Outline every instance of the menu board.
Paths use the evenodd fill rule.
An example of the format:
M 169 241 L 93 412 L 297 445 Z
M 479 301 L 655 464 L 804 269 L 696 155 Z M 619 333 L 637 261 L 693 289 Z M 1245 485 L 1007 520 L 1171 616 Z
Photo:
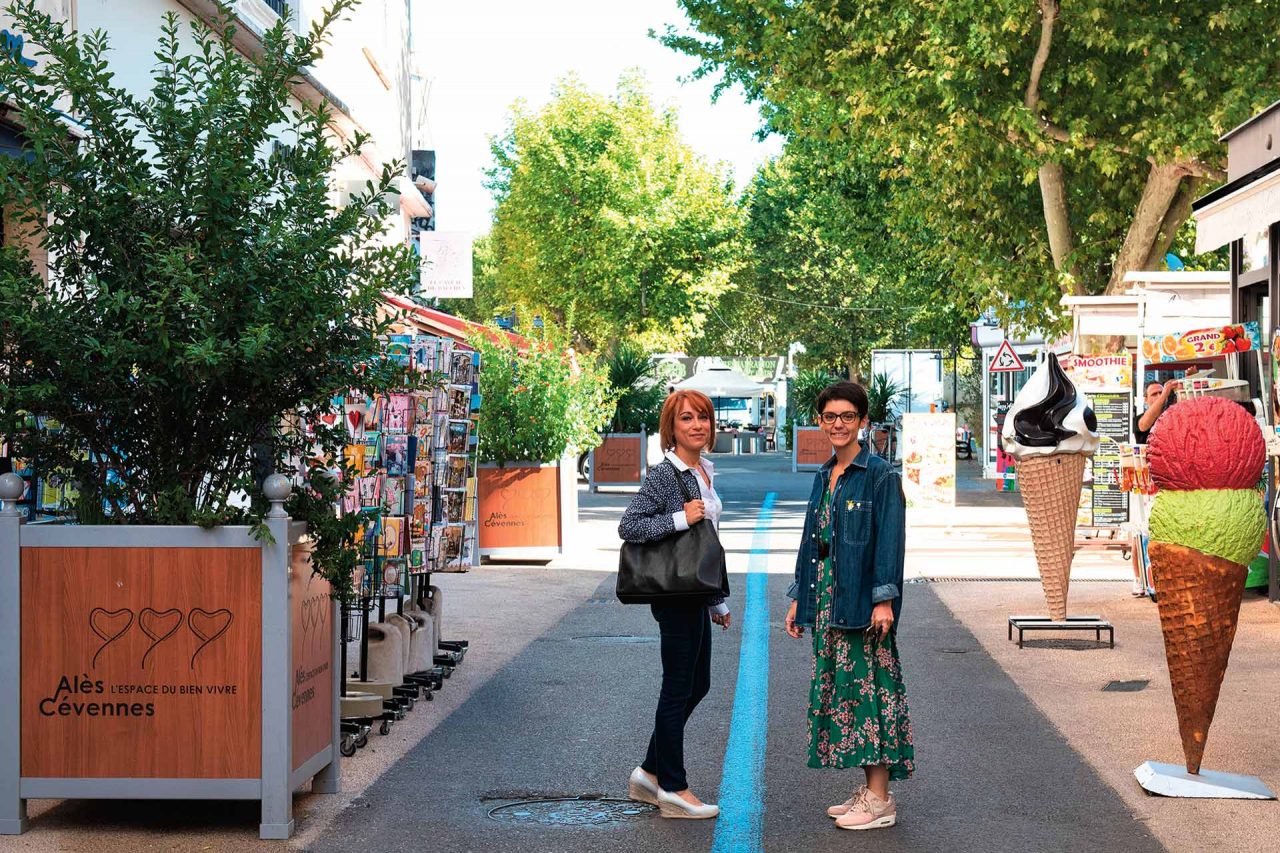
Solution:
M 1130 393 L 1090 393 L 1089 398 L 1098 422 L 1097 429 L 1100 436 L 1113 441 L 1103 440 L 1093 458 L 1090 472 L 1092 483 L 1084 490 L 1088 500 L 1089 520 L 1085 526 L 1100 527 L 1114 527 L 1129 521 L 1129 495 L 1121 489 L 1121 478 L 1119 448 L 1117 442 L 1124 443 L 1130 441 L 1132 416 L 1132 399 Z

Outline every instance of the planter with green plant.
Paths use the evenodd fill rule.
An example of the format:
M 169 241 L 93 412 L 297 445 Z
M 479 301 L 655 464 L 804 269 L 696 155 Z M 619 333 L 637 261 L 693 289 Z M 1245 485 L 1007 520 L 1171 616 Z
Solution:
M 479 350 L 485 368 L 480 377 L 481 406 L 479 429 L 484 438 L 480 445 L 478 481 L 480 556 L 514 559 L 550 560 L 563 553 L 571 527 L 577 520 L 575 449 L 590 449 L 600 442 L 600 433 L 615 413 L 615 399 L 604 370 L 593 357 L 573 354 L 564 335 L 548 324 L 534 337 L 521 340 L 493 327 L 473 337 L 471 343 Z
M 399 165 L 391 164 L 345 207 L 333 204 L 329 185 L 339 163 L 358 156 L 366 138 L 334 141 L 327 106 L 298 104 L 290 87 L 319 56 L 331 26 L 355 3 L 336 0 L 302 36 L 284 20 L 262 36 L 263 53 L 251 61 L 234 48 L 234 17 L 224 8 L 216 29 L 165 17 L 146 98 L 128 92 L 111 77 L 104 34 L 72 32 L 25 0 L 8 9 L 39 63 L 0 61 L 9 119 L 21 126 L 29 157 L 0 157 L 0 205 L 25 238 L 0 247 L 0 432 L 12 458 L 76 486 L 63 523 L 22 525 L 12 502 L 24 487 L 15 473 L 0 480 L 0 714 L 8 734 L 0 743 L 0 833 L 23 831 L 26 796 L 261 799 L 264 838 L 284 838 L 293 831 L 291 792 L 314 776 L 313 791 L 338 790 L 338 598 L 348 593 L 360 555 L 361 514 L 336 515 L 334 503 L 345 487 L 336 471 L 346 439 L 338 400 L 349 387 L 375 393 L 414 382 L 402 366 L 381 357 L 384 292 L 405 292 L 417 278 L 417 261 L 404 245 L 388 245 L 382 234 Z M 37 268 L 28 246 L 47 250 L 47 271 Z
M 579 474 L 587 478 L 593 491 L 600 485 L 618 485 L 635 486 L 643 482 L 649 462 L 659 454 L 659 419 L 666 392 L 653 359 L 644 349 L 633 343 L 624 341 L 618 345 L 607 361 L 608 380 L 616 401 L 615 412 L 599 445 L 586 454 L 579 457 Z

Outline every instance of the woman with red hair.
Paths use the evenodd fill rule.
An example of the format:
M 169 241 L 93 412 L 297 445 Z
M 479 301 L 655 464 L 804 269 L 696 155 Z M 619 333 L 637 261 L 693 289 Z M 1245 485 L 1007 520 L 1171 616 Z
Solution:
M 689 789 L 684 766 L 684 725 L 710 687 L 711 621 L 728 630 L 732 618 L 722 597 L 650 605 L 660 628 L 663 674 L 654 727 L 644 762 L 633 770 L 629 782 L 629 796 L 658 806 L 662 817 L 704 819 L 718 816 L 718 806 L 704 803 Z M 715 435 L 715 419 L 711 400 L 696 390 L 680 390 L 667 397 L 660 418 L 660 440 L 666 459 L 653 467 L 619 523 L 619 535 L 624 541 L 640 543 L 655 541 L 685 530 L 705 519 L 718 530 L 723 504 L 714 487 L 714 466 L 702 454 L 713 446 Z M 697 496 L 686 502 L 684 495 Z

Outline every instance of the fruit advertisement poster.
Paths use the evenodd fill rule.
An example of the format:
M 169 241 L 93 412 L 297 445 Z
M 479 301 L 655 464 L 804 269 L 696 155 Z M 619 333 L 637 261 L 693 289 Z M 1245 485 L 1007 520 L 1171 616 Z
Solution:
M 909 413 L 903 415 L 903 486 L 908 508 L 927 507 L 954 507 L 956 468 L 955 443 L 956 426 L 954 413 Z
M 1190 361 L 1205 358 L 1217 358 L 1236 353 L 1260 350 L 1262 342 L 1259 322 L 1252 322 L 1190 331 L 1182 334 L 1150 335 L 1143 338 L 1142 350 L 1145 361 L 1150 363 Z

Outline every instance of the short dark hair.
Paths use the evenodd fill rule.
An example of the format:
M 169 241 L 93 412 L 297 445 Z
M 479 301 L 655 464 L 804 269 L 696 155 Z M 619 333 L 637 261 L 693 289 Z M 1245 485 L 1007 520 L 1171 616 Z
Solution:
M 821 415 L 827 404 L 834 400 L 843 400 L 852 404 L 859 417 L 867 416 L 869 408 L 869 400 L 865 388 L 860 384 L 848 381 L 839 381 L 828 386 L 818 395 L 815 407 L 815 413 Z

